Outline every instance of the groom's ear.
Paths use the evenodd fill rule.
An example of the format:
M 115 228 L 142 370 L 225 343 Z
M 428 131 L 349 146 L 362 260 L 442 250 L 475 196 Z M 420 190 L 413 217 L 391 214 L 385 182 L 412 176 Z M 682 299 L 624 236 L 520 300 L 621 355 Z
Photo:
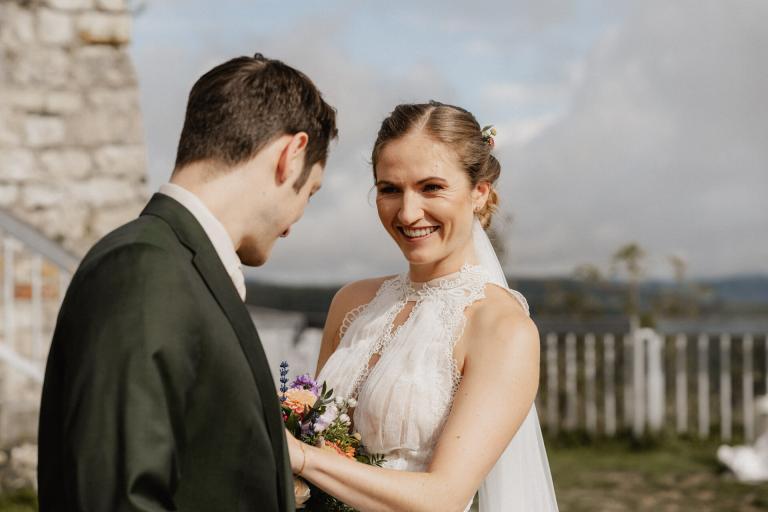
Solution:
M 293 182 L 301 174 L 303 169 L 308 141 L 308 136 L 306 132 L 300 132 L 291 136 L 283 148 L 277 163 L 276 176 L 276 181 L 279 186 L 288 181 Z

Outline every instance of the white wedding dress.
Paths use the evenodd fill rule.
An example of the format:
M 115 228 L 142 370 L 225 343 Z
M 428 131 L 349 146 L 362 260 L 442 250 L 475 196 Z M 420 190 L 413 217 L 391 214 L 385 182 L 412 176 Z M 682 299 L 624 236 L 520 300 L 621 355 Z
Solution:
M 424 283 L 411 282 L 407 273 L 386 280 L 370 302 L 348 313 L 342 324 L 339 346 L 328 360 L 318 376 L 319 381 L 326 381 L 336 396 L 357 398 L 358 404 L 354 412 L 354 424 L 369 452 L 383 454 L 386 459 L 385 467 L 409 471 L 425 471 L 452 405 L 453 398 L 461 379 L 453 354 L 454 346 L 463 333 L 466 307 L 485 297 L 486 286 L 498 285 L 507 290 L 529 311 L 525 299 L 518 293 L 497 282 L 487 265 L 464 265 L 459 272 Z M 548 512 L 558 510 L 535 407 L 532 403 L 529 413 L 512 441 L 480 489 L 480 512 Z M 488 240 L 478 223 L 476 227 L 476 247 Z M 406 319 L 395 327 L 394 321 L 407 306 L 412 308 Z

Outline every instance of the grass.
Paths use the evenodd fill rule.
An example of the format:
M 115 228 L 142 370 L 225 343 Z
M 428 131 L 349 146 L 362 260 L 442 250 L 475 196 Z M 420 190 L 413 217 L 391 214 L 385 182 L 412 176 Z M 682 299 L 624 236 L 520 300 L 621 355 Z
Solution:
M 22 490 L 13 492 L 12 494 L 0 495 L 0 512 L 32 512 L 37 510 L 37 498 L 33 490 Z
M 739 483 L 717 463 L 715 455 L 719 442 L 678 439 L 670 439 L 635 441 L 627 439 L 591 441 L 584 438 L 575 437 L 545 440 L 561 512 L 745 512 L 768 511 L 768 483 L 760 486 Z M 30 490 L 0 497 L 0 512 L 31 512 L 36 510 L 36 498 Z
M 550 463 L 561 512 L 679 512 L 694 511 L 699 512 L 768 511 L 768 485 L 752 485 L 739 483 L 717 461 L 714 454 L 720 442 L 677 439 L 654 441 L 635 441 L 619 439 L 577 444 L 573 441 L 552 440 L 547 442 Z

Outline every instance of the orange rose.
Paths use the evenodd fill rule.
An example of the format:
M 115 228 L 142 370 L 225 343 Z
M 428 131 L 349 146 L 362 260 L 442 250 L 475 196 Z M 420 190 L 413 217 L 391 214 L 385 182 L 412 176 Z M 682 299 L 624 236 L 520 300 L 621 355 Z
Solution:
M 317 397 L 310 391 L 305 389 L 297 388 L 295 389 L 289 389 L 285 394 L 286 399 L 283 404 L 299 415 L 303 414 L 306 407 L 311 408 L 316 403 Z
M 337 454 L 348 458 L 353 459 L 355 455 L 355 449 L 352 447 L 348 447 L 345 452 L 340 446 L 335 443 L 331 441 L 323 440 L 321 443 L 320 448 Z

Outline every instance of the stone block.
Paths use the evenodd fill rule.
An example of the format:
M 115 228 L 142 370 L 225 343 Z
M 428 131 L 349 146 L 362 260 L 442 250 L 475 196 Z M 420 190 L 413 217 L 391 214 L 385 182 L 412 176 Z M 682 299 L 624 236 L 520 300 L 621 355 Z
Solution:
M 47 4 L 52 7 L 63 10 L 83 10 L 90 9 L 94 7 L 94 0 L 46 0 Z
M 15 113 L 9 109 L 0 109 L 0 148 L 5 147 L 15 147 L 22 144 L 22 137 L 21 137 L 23 122 L 23 116 Z M 0 153 L 1 156 L 2 154 L 3 149 Z
M 93 166 L 91 157 L 86 151 L 78 149 L 63 149 L 61 150 L 49 150 L 41 153 L 40 158 L 43 169 L 49 174 L 59 180 L 64 179 L 78 179 L 86 177 L 91 171 Z
M 25 135 L 27 144 L 33 147 L 55 146 L 62 143 L 65 138 L 65 126 L 63 120 L 57 117 L 34 115 L 29 115 L 25 121 Z
M 80 240 L 85 236 L 90 212 L 87 206 L 71 202 L 66 203 L 49 208 L 39 209 L 35 211 L 26 210 L 18 212 L 19 216 L 37 228 L 52 240 L 59 242 Z
M 75 33 L 74 28 L 74 24 L 72 16 L 64 12 L 43 8 L 38 10 L 37 15 L 37 30 L 38 38 L 41 42 L 56 45 L 67 45 L 73 42 Z
M 47 88 L 63 88 L 71 84 L 71 61 L 68 53 L 60 47 L 30 47 L 24 51 L 7 71 L 7 77 L 12 85 L 21 86 L 43 86 Z
M 129 13 L 120 14 L 93 12 L 88 12 L 79 16 L 77 23 L 77 30 L 81 40 L 87 44 L 100 44 L 117 46 L 124 45 L 130 42 L 131 34 L 131 17 Z
M 105 10 L 112 11 L 125 11 L 127 7 L 124 0 L 97 0 L 96 4 L 98 8 Z
M 134 87 L 129 88 L 115 89 L 100 88 L 91 90 L 88 94 L 88 99 L 90 104 L 99 108 L 106 107 L 110 107 L 116 110 L 123 111 L 132 111 L 140 109 L 138 89 Z
M 19 189 L 17 185 L 13 184 L 4 184 L 0 183 L 0 206 L 6 208 L 15 203 L 19 196 Z
M 0 151 L 0 180 L 7 182 L 16 183 L 38 177 L 40 174 L 34 154 L 30 151 L 25 149 L 15 149 L 13 150 L 4 150 Z
M 44 99 L 43 111 L 52 114 L 68 114 L 76 112 L 82 109 L 84 105 L 84 101 L 81 94 L 76 92 L 58 91 L 54 91 L 47 94 Z
M 23 49 L 35 42 L 35 28 L 34 17 L 31 11 L 9 2 L 3 2 L 2 9 L 3 20 L 0 26 L 0 45 L 8 50 L 16 50 Z
M 71 197 L 80 203 L 95 208 L 100 208 L 118 205 L 129 205 L 134 203 L 137 199 L 137 194 L 134 185 L 124 180 L 113 178 L 96 178 L 79 182 L 69 185 Z
M 79 48 L 74 52 L 73 75 L 78 85 L 84 88 L 107 87 L 112 87 L 116 88 L 130 86 L 136 86 L 136 76 L 128 54 L 124 50 L 106 45 L 92 45 Z
M 135 202 L 137 203 L 122 207 L 104 208 L 95 210 L 91 219 L 90 226 L 90 231 L 98 237 L 101 237 L 118 227 L 138 217 L 143 207 L 143 203 Z
M 29 88 L 4 88 L 0 94 L 0 105 L 11 107 L 17 109 L 33 112 L 39 112 L 43 110 L 45 103 L 46 95 L 42 88 L 37 88 L 31 87 Z
M 139 111 L 121 113 L 108 110 L 87 110 L 78 113 L 68 119 L 68 133 L 73 144 L 92 146 L 107 144 L 141 144 L 143 140 L 143 131 L 141 121 L 141 116 Z
M 53 183 L 26 183 L 22 189 L 22 204 L 24 208 L 31 210 L 41 208 L 59 207 L 61 203 L 65 198 L 65 191 L 59 184 Z
M 146 156 L 144 148 L 140 145 L 126 146 L 114 146 L 110 145 L 99 149 L 94 154 L 94 158 L 99 174 L 105 175 L 122 176 L 134 178 L 146 175 Z

